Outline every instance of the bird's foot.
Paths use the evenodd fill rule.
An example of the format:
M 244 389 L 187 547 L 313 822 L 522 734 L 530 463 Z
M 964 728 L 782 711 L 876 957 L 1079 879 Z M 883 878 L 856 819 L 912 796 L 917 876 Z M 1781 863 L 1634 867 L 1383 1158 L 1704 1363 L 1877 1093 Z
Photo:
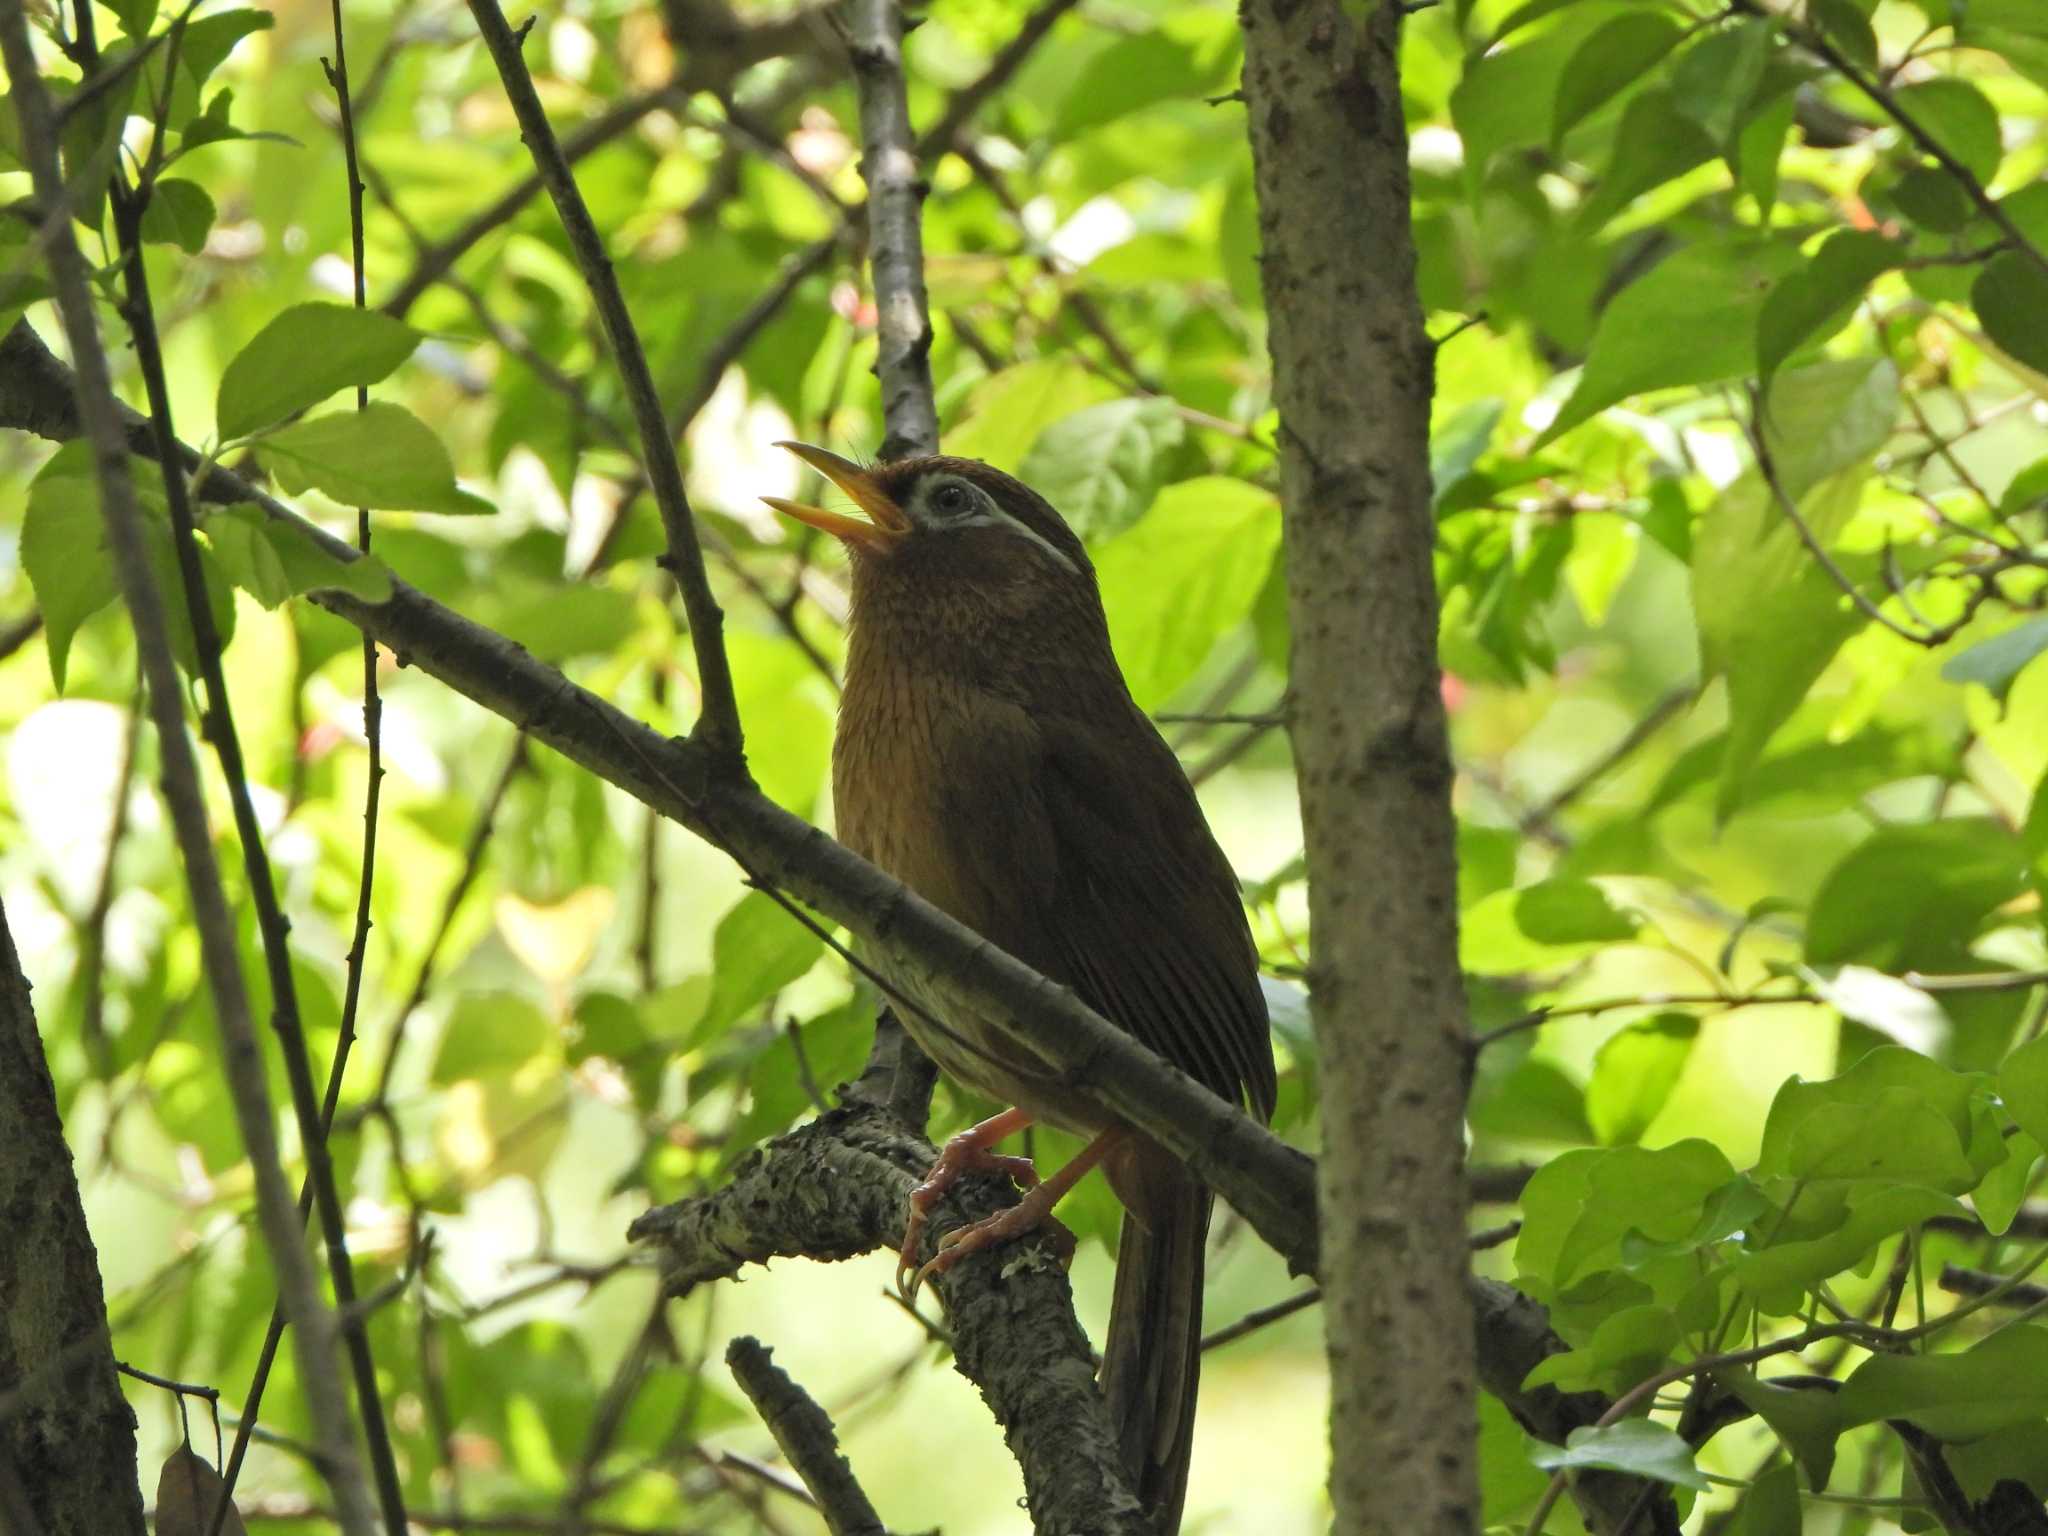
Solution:
M 992 1152 L 989 1144 L 1030 1122 L 1021 1111 L 1012 1110 L 949 1138 L 931 1169 L 909 1196 L 910 1214 L 899 1254 L 898 1289 L 913 1297 L 920 1277 L 918 1254 L 931 1209 L 963 1175 L 973 1172 L 999 1173 L 1010 1177 L 1021 1190 L 1031 1191 L 1041 1184 L 1031 1159 Z
M 1018 1204 L 981 1221 L 947 1232 L 940 1240 L 938 1253 L 911 1276 L 905 1294 L 913 1301 L 920 1286 L 930 1277 L 945 1273 L 971 1254 L 1032 1234 L 1041 1232 L 1053 1245 L 1063 1268 L 1071 1265 L 1077 1242 L 1071 1231 L 1051 1214 L 1053 1206 L 1065 1191 L 1048 1184 L 1036 1184 Z

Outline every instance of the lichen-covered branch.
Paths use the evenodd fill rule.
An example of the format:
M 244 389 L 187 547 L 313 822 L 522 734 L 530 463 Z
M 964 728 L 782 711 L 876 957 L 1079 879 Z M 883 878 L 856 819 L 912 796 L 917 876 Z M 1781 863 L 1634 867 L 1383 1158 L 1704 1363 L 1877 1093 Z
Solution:
M 772 1352 L 751 1336 L 735 1337 L 726 1351 L 726 1362 L 790 1463 L 813 1496 L 833 1536 L 888 1536 L 883 1524 L 840 1449 L 832 1421 L 814 1399 L 772 1360 Z
M 1001 1264 L 963 1264 L 932 1281 L 950 1317 L 958 1366 L 979 1388 L 1019 1462 L 1037 1536 L 1152 1536 L 1125 1478 L 1105 1405 L 1095 1386 L 1095 1357 L 1075 1318 L 1066 1275 L 1049 1242 L 1035 1238 L 1017 1246 Z M 647 1212 L 629 1235 L 660 1250 L 664 1283 L 673 1294 L 735 1275 L 744 1265 L 792 1255 L 834 1261 L 894 1245 L 906 1225 L 909 1193 L 937 1155 L 930 1143 L 883 1107 L 851 1092 L 840 1106 L 747 1156 L 721 1191 Z M 936 1232 L 992 1214 L 1010 1201 L 996 1180 L 980 1177 L 964 1180 L 934 1211 Z

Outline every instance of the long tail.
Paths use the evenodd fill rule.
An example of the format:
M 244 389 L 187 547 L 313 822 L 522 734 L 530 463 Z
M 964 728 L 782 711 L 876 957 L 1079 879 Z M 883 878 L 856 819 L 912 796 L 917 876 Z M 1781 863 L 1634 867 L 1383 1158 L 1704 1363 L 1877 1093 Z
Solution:
M 1205 1240 L 1214 1199 L 1209 1191 L 1175 1162 L 1169 1175 L 1156 1168 L 1145 1181 L 1145 1199 L 1124 1220 L 1100 1382 L 1114 1422 L 1119 1424 L 1124 1465 L 1160 1536 L 1177 1533 L 1188 1480 L 1199 1376 Z

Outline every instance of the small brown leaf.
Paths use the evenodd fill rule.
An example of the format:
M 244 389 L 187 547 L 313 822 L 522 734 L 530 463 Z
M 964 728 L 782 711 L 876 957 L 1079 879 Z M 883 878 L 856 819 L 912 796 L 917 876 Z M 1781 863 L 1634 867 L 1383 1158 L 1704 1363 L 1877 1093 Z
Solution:
M 222 1480 L 211 1465 L 186 1445 L 170 1454 L 161 1470 L 156 1498 L 155 1527 L 158 1536 L 208 1536 L 214 1510 L 223 1489 Z M 235 1507 L 230 1504 L 220 1528 L 221 1536 L 246 1536 L 246 1529 Z

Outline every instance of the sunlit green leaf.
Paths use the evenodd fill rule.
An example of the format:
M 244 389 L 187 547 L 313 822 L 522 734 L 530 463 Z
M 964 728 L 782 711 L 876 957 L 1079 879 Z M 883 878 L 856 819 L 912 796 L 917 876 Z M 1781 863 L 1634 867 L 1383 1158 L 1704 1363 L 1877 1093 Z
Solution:
M 238 438 L 298 413 L 349 386 L 365 386 L 379 382 L 409 356 L 422 338 L 416 330 L 377 312 L 329 303 L 306 303 L 282 310 L 231 360 L 221 376 L 216 407 L 217 429 L 224 438 Z
M 1553 1469 L 1604 1469 L 1678 1486 L 1704 1490 L 1711 1485 L 1694 1463 L 1692 1449 L 1668 1427 L 1645 1419 L 1626 1419 L 1611 1426 L 1573 1429 L 1564 1447 L 1538 1446 L 1531 1451 L 1537 1466 Z
M 447 450 L 429 428 L 405 408 L 386 402 L 374 402 L 364 411 L 345 409 L 278 429 L 261 439 L 261 454 L 289 493 L 317 489 L 342 504 L 380 509 L 478 514 L 492 511 L 490 504 L 457 487 Z

